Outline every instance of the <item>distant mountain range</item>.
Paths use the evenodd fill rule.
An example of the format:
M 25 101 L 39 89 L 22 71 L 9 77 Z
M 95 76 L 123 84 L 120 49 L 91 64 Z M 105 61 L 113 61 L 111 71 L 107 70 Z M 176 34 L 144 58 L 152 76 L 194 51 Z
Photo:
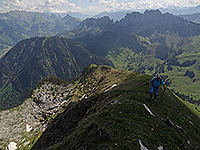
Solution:
M 114 11 L 106 12 L 108 11 L 101 12 L 95 15 L 93 14 L 92 16 L 90 13 L 90 15 L 78 12 L 68 12 L 68 14 L 76 18 L 79 18 L 83 20 L 87 18 L 100 18 L 106 16 L 108 16 L 115 21 L 117 20 L 121 20 L 127 13 L 135 12 L 139 12 L 141 13 L 145 12 L 146 9 L 138 9 L 134 10 L 128 10 Z M 182 15 L 190 15 L 198 13 L 200 13 L 200 4 L 199 6 L 191 7 L 185 7 L 181 8 L 179 7 L 175 7 L 159 8 L 159 10 L 163 13 L 170 13 L 177 16 Z
M 115 21 L 117 20 L 121 20 L 127 13 L 135 12 L 139 12 L 141 13 L 145 12 L 146 9 L 138 9 L 134 10 L 128 10 L 114 11 L 106 12 L 108 11 L 101 12 L 95 15 L 90 14 L 90 15 L 78 12 L 68 12 L 68 14 L 76 18 L 79 18 L 83 20 L 87 18 L 100 18 L 106 16 L 108 16 Z M 182 15 L 190 15 L 198 13 L 200 13 L 200 4 L 199 6 L 191 7 L 185 7 L 181 8 L 179 7 L 175 7 L 159 8 L 159 10 L 163 13 L 170 13 L 177 16 Z M 62 15 L 64 15 L 63 13 Z
M 36 13 L 21 11 L 10 11 L 12 12 L 5 13 L 1 13 L 0 16 L 0 35 L 1 33 L 0 42 L 0 48 L 3 49 L 7 48 L 9 46 L 13 46 L 22 39 L 23 39 L 35 36 L 49 36 L 60 35 L 61 33 L 65 33 L 66 31 L 70 31 L 75 28 L 81 23 L 81 19 L 84 19 L 88 17 L 91 17 L 91 15 L 85 15 L 80 13 L 76 13 L 70 12 L 67 15 L 63 14 L 61 15 L 57 14 L 48 14 Z M 124 17 L 125 17 L 127 13 L 130 13 L 130 11 L 121 11 L 117 12 L 103 12 L 92 17 L 97 19 L 102 17 L 107 16 L 114 20 L 115 21 L 120 20 Z M 187 19 L 191 21 L 195 21 L 198 22 L 198 14 L 194 14 L 194 15 L 182 17 Z M 198 12 L 199 7 L 195 7 L 195 9 L 190 9 L 195 11 L 193 12 Z M 161 10 L 164 11 L 165 13 L 165 10 Z
M 179 16 L 190 21 L 197 22 L 195 23 L 200 23 L 200 13 L 194 13 L 196 14 L 187 15 L 183 15 Z
M 150 11 L 145 11 L 144 14 L 138 13 L 134 13 L 128 14 L 121 20 L 120 21 L 115 23 L 117 30 L 125 32 L 126 34 L 133 33 L 139 35 L 145 36 L 146 37 L 150 36 L 155 33 L 166 33 L 167 31 L 178 34 L 182 37 L 188 37 L 196 35 L 200 35 L 200 31 L 199 29 L 200 25 L 190 22 L 186 21 L 180 17 L 176 17 L 168 13 L 164 14 L 163 14 L 158 10 L 154 10 Z
M 0 16 L 0 44 L 1 48 L 4 48 L 8 46 L 13 46 L 18 42 L 23 39 L 31 37 L 40 36 L 53 36 L 66 30 L 71 30 L 79 25 L 81 21 L 79 19 L 71 17 L 70 15 L 66 15 L 66 16 L 62 18 L 55 15 L 51 15 L 51 16 L 40 13 L 36 13 L 21 11 L 10 11 L 12 12 L 5 13 L 1 13 Z
M 200 13 L 200 5 L 193 7 L 182 7 L 184 8 L 175 7 L 161 8 L 159 9 L 164 13 L 168 12 L 173 14 L 176 15 L 187 15 L 191 14 Z
M 81 20 L 85 20 L 87 18 L 91 18 L 92 16 L 92 14 L 88 15 L 90 14 L 85 14 L 78 12 L 69 12 L 66 14 L 70 14 L 68 15 L 72 16 L 76 18 L 80 18 Z

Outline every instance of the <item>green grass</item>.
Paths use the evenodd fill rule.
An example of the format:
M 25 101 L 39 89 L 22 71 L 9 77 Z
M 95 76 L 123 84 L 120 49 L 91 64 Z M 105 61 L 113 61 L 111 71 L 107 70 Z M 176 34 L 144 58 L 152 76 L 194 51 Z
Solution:
M 192 45 L 199 50 L 200 50 L 200 45 L 199 40 L 200 42 L 200 36 L 194 36 L 196 37 L 192 37 L 192 41 L 193 39 L 192 44 Z
M 107 57 L 113 64 L 115 68 L 123 70 L 132 70 L 136 71 L 140 68 L 151 66 L 157 63 L 161 63 L 162 61 L 155 59 L 155 60 L 150 57 L 154 57 L 151 55 L 152 56 L 147 56 L 141 53 L 136 53 L 131 49 L 122 47 L 118 50 L 112 50 L 108 52 Z

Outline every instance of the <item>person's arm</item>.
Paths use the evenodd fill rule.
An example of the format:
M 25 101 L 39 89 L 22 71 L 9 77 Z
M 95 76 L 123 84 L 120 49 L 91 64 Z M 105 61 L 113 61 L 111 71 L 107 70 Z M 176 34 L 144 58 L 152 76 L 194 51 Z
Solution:
M 165 89 L 166 87 L 165 82 L 162 80 L 162 84 Z

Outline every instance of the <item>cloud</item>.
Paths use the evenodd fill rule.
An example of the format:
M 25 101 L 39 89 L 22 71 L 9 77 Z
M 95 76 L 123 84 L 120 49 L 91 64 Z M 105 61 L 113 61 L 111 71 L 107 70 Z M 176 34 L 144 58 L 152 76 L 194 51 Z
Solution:
M 188 7 L 200 5 L 200 1 L 198 0 L 164 0 L 131 0 L 133 1 L 127 0 L 122 1 L 120 0 L 98 0 L 98 4 L 100 5 L 104 5 L 107 9 L 113 10 L 122 9 L 150 9 L 161 8 L 161 7 L 165 8 L 170 6 L 183 7 Z
M 127 10 L 148 9 L 152 9 L 165 8 L 170 6 L 183 7 L 188 7 L 200 5 L 200 0 L 0 0 L 0 12 L 6 12 L 12 10 L 24 10 L 28 11 L 47 12 L 60 12 L 64 13 L 70 11 L 75 12 L 73 11 L 86 12 L 98 12 L 116 10 Z
M 29 11 L 46 12 L 62 12 L 75 11 L 79 11 L 80 9 L 80 7 L 77 7 L 74 3 L 70 2 L 67 0 L 5 0 L 1 2 L 0 3 L 0 10 L 1 12 L 5 12 L 11 10 L 24 10 Z

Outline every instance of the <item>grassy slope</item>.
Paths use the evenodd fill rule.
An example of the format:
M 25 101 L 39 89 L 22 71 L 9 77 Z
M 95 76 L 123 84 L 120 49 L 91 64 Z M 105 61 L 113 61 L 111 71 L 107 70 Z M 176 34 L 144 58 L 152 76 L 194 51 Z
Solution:
M 183 49 L 183 53 L 177 56 L 178 60 L 180 64 L 188 60 L 192 60 L 196 59 L 197 62 L 193 65 L 188 67 L 172 66 L 174 70 L 170 71 L 168 71 L 166 63 L 164 68 L 165 72 L 159 74 L 164 76 L 168 75 L 169 77 L 168 78 L 172 80 L 172 84 L 169 87 L 169 88 L 189 96 L 199 101 L 200 97 L 199 87 L 200 81 L 200 75 L 199 77 L 200 72 L 199 68 L 200 58 L 200 52 L 199 54 L 200 46 L 200 36 L 195 36 L 197 37 L 192 37 L 192 40 L 186 44 L 180 47 L 182 51 Z M 121 69 L 128 70 L 132 70 L 136 71 L 141 72 L 140 68 L 142 68 L 142 72 L 149 75 L 153 75 L 155 73 L 157 64 L 158 65 L 162 65 L 166 62 L 157 58 L 155 58 L 155 53 L 156 45 L 159 43 L 151 43 L 148 38 L 138 37 L 140 39 L 141 43 L 145 42 L 147 44 L 142 44 L 147 48 L 147 52 L 146 54 L 138 53 L 133 52 L 134 50 L 127 48 L 123 48 L 123 47 L 116 51 L 112 50 L 108 51 L 107 58 L 112 61 L 115 67 Z M 174 35 L 167 35 L 164 42 L 168 43 L 169 47 L 171 47 L 170 44 L 173 45 L 178 45 L 176 44 L 180 42 L 180 39 Z M 192 79 L 186 76 L 182 76 L 186 73 L 187 70 L 194 71 L 195 75 L 196 76 Z M 150 71 L 149 68 L 153 65 L 154 69 Z M 195 83 L 193 80 L 196 79 Z
M 47 147 L 52 146 L 50 149 L 56 150 L 61 149 L 139 149 L 139 144 L 138 140 L 141 139 L 146 147 L 152 150 L 157 149 L 157 147 L 162 146 L 167 150 L 176 149 L 199 149 L 200 118 L 195 114 L 178 98 L 169 90 L 167 90 L 162 98 L 155 99 L 149 99 L 149 86 L 147 84 L 151 77 L 136 73 L 124 71 L 123 74 L 124 79 L 119 82 L 118 86 L 107 92 L 101 92 L 88 98 L 71 105 L 66 108 L 66 111 L 55 119 L 38 142 L 33 149 L 47 149 Z M 91 83 L 90 86 L 96 86 L 95 81 L 94 81 L 97 74 L 105 78 L 98 82 L 101 83 L 109 83 L 105 77 L 108 75 L 112 75 L 114 80 L 121 73 L 111 69 L 97 69 L 97 71 L 91 74 L 94 78 L 89 78 L 91 79 L 84 83 Z M 143 104 L 146 104 L 156 116 L 156 117 L 151 116 L 144 108 Z M 169 127 L 165 121 L 168 116 L 174 124 L 174 126 Z M 163 89 L 161 89 L 159 95 L 160 97 Z M 88 89 L 83 84 L 82 88 Z M 93 85 L 93 80 L 95 85 Z
M 187 95 L 191 96 L 191 94 L 194 94 L 193 98 L 197 100 L 200 99 L 200 92 L 198 86 L 199 88 L 200 80 L 200 75 L 199 77 L 200 72 L 199 67 L 198 69 L 200 62 L 200 43 L 199 45 L 200 40 L 200 36 L 195 36 L 197 37 L 192 37 L 192 40 L 190 44 L 191 44 L 189 49 L 186 49 L 181 55 L 177 56 L 178 60 L 180 63 L 181 64 L 186 61 L 188 60 L 192 60 L 196 59 L 197 62 L 193 65 L 188 67 L 181 67 L 181 70 L 179 74 L 177 71 L 177 67 L 175 67 L 174 71 L 170 72 L 169 71 L 170 76 L 174 77 L 174 83 L 176 86 L 176 90 L 181 92 L 186 94 Z M 195 76 L 193 80 L 188 77 L 183 77 L 183 76 L 187 70 L 189 70 L 194 71 L 195 75 Z M 197 79 L 196 80 L 196 82 L 193 82 L 194 79 Z M 183 86 L 184 85 L 186 86 Z

